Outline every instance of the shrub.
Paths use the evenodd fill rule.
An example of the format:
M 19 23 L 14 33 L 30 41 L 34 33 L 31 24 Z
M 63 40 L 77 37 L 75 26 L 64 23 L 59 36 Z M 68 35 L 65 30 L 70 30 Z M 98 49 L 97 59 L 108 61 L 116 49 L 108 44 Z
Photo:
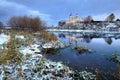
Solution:
M 12 17 L 11 17 L 8 23 L 9 23 L 9 24 L 12 28 L 13 29 L 20 30 L 33 31 L 41 31 L 45 29 L 46 25 L 47 24 L 38 17 L 34 17 L 22 16 L 14 16 Z

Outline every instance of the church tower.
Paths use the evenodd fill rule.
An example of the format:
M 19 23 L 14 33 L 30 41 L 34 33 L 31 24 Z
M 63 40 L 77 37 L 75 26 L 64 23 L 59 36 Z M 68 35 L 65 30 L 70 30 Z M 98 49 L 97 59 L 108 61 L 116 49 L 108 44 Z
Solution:
M 78 22 L 79 22 L 80 19 L 77 13 L 76 12 L 75 21 Z
M 75 19 L 79 20 L 79 17 L 77 13 L 76 14 Z
M 70 23 L 73 22 L 73 18 L 74 19 L 72 15 L 72 12 L 69 16 L 69 21 Z

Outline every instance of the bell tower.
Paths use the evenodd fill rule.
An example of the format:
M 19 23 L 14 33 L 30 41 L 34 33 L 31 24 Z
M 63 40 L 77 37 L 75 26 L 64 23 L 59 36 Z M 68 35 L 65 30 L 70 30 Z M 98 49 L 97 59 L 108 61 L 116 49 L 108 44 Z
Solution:
M 73 20 L 72 12 L 71 14 L 70 12 L 69 18 L 69 22 L 72 22 Z

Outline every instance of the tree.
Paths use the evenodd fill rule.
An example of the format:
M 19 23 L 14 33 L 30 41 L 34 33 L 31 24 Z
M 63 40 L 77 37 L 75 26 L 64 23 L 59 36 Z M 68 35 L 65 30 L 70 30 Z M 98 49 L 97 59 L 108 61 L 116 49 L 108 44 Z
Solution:
M 93 21 L 93 20 L 92 16 L 87 16 L 84 20 L 85 22 L 89 22 Z
M 59 21 L 58 24 L 59 26 L 63 26 L 66 25 L 66 21 Z
M 38 17 L 34 17 L 36 18 L 31 18 L 30 22 L 30 26 L 33 31 L 42 30 L 44 30 L 46 26 L 46 25 L 47 24 Z
M 0 28 L 3 28 L 3 24 L 4 23 L 0 22 Z
M 38 17 L 34 17 L 22 16 L 14 16 L 12 17 L 11 17 L 8 23 L 9 23 L 9 24 L 13 29 L 22 30 L 36 31 L 40 31 L 45 29 L 46 25 L 47 24 Z
M 114 13 L 111 13 L 106 19 L 106 21 L 112 21 L 116 18 L 115 17 Z
M 120 19 L 116 19 L 116 21 L 120 21 Z
M 11 17 L 8 23 L 13 29 L 18 29 L 19 26 L 20 28 L 20 23 L 19 25 L 20 22 L 19 21 L 20 17 L 18 20 L 18 17 L 14 16 L 12 17 Z

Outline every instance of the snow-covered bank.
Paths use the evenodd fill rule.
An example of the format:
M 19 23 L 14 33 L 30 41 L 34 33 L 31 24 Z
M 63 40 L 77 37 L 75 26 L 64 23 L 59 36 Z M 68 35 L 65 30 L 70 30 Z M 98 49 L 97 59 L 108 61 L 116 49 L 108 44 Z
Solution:
M 21 56 L 20 59 L 21 62 L 14 62 L 10 64 L 1 64 L 0 67 L 0 80 L 8 80 L 6 79 L 15 80 L 74 80 L 74 71 L 70 70 L 70 68 L 64 65 L 60 62 L 54 62 L 47 59 L 41 54 L 40 55 L 41 51 L 42 42 L 36 42 L 35 38 L 34 40 L 33 38 L 34 42 L 34 43 L 29 44 L 31 45 L 21 45 L 18 49 L 17 47 L 18 51 L 19 49 L 20 55 L 18 53 L 18 56 Z M 60 42 L 58 41 L 55 42 L 57 43 L 53 42 L 52 43 L 52 47 L 54 43 L 54 48 L 61 48 L 65 46 Z M 24 41 L 27 39 L 23 36 L 18 36 L 14 38 L 18 38 Z M 87 79 L 86 77 L 85 80 Z M 45 44 L 47 44 L 46 42 Z M 22 57 L 21 55 L 22 53 Z M 81 77 L 83 77 L 82 75 Z
M 41 46 L 44 48 L 56 48 L 54 49 L 59 48 L 64 48 L 65 46 L 63 43 L 58 40 L 57 41 L 53 41 L 46 43 Z
M 22 47 L 20 48 L 20 52 L 24 54 L 24 55 L 31 54 L 31 55 L 36 53 L 40 53 L 41 51 L 38 47 L 40 46 L 36 44 L 34 44 L 26 47 Z
M 35 44 L 31 44 L 27 46 L 24 46 L 24 45 L 18 48 L 19 52 L 24 56 L 19 57 L 21 58 L 21 62 L 20 63 L 16 62 L 12 63 L 8 65 L 9 64 L 1 64 L 0 67 L 0 80 L 8 79 L 21 80 L 71 80 L 73 79 L 71 75 L 69 74 L 72 74 L 72 70 L 69 69 L 69 67 L 65 66 L 61 63 L 59 62 L 55 62 L 48 60 L 41 55 L 43 54 L 37 54 L 41 52 L 40 48 L 39 50 L 40 44 L 34 43 Z M 8 37 L 2 34 L 0 39 L 3 39 L 3 40 L 4 41 L 0 44 L 2 44 L 7 41 L 9 41 Z M 25 37 L 23 36 L 17 36 L 19 35 L 15 36 L 15 38 L 19 38 L 21 40 L 25 41 Z M 4 40 L 3 38 L 5 38 Z
M 15 66 L 15 64 L 11 65 L 12 66 L 4 65 L 5 72 L 2 67 L 3 66 L 0 66 L 0 70 L 1 74 L 0 75 L 0 80 L 1 80 L 6 77 L 7 78 L 9 79 L 14 78 L 16 80 L 73 80 L 72 76 L 69 75 L 72 74 L 72 71 L 69 69 L 70 68 L 65 66 L 59 62 L 54 62 L 47 60 L 44 58 L 43 57 L 41 54 L 33 54 L 33 55 L 27 58 L 26 60 L 22 61 L 23 62 L 19 65 Z

